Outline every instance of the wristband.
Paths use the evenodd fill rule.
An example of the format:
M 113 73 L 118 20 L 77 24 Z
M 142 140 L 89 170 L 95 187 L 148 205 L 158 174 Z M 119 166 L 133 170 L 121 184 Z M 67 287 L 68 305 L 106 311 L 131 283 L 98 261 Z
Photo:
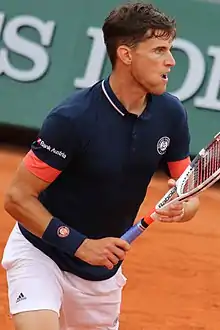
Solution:
M 42 239 L 51 245 L 58 248 L 72 257 L 75 253 L 78 248 L 86 238 L 86 236 L 80 233 L 72 228 L 68 226 L 59 219 L 55 217 L 54 216 L 48 225 L 42 236 Z

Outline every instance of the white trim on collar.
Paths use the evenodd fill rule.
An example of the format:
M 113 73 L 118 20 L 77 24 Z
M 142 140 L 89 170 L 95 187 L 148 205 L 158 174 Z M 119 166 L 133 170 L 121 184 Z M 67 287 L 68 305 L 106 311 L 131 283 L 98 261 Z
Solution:
M 101 85 L 102 87 L 102 89 L 106 97 L 111 104 L 115 109 L 117 111 L 123 116 L 126 115 L 121 111 L 120 110 L 113 102 L 107 92 L 104 85 L 104 80 L 103 80 Z

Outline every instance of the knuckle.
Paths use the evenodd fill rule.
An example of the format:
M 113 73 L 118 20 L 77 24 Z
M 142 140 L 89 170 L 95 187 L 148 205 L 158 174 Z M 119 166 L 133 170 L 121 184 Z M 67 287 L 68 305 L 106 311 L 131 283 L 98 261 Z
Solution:
M 118 254 L 119 259 L 123 259 L 125 255 L 125 252 L 123 251 L 119 251 Z
M 121 259 L 123 257 L 123 253 L 122 252 L 118 252 L 117 255 L 118 259 Z
M 114 237 L 110 237 L 108 241 L 110 245 L 113 245 L 115 242 L 115 238 Z
M 103 251 L 103 258 L 105 258 L 109 256 L 109 252 L 108 248 L 105 248 Z
M 113 245 L 111 242 L 108 242 L 105 247 L 106 250 L 111 250 L 111 249 Z
M 107 254 L 103 252 L 100 256 L 100 260 L 106 260 L 107 256 Z

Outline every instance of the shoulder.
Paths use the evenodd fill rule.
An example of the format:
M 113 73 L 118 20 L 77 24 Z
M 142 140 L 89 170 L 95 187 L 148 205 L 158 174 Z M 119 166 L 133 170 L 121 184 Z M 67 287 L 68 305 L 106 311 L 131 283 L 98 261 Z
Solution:
M 185 108 L 180 100 L 175 96 L 170 93 L 166 92 L 161 95 L 157 96 L 153 96 L 153 101 L 154 99 L 155 104 L 161 105 L 161 107 L 163 107 L 166 114 L 175 118 L 186 118 L 187 114 Z
M 87 112 L 93 108 L 94 108 L 96 97 L 98 95 L 100 88 L 100 81 L 92 86 L 83 90 L 75 91 L 61 102 L 61 103 L 56 106 L 49 112 L 48 116 L 53 116 L 61 118 L 64 120 L 66 119 L 67 120 L 74 121 L 86 114 Z

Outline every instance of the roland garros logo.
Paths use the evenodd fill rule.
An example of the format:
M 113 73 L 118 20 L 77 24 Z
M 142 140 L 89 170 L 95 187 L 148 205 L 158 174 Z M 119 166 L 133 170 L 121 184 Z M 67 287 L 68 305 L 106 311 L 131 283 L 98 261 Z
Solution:
M 161 155 L 165 154 L 166 151 L 170 143 L 170 138 L 166 136 L 162 137 L 161 137 L 157 143 L 157 152 Z
M 60 238 L 64 238 L 68 236 L 70 233 L 70 229 L 66 226 L 60 226 L 57 230 L 57 234 Z

